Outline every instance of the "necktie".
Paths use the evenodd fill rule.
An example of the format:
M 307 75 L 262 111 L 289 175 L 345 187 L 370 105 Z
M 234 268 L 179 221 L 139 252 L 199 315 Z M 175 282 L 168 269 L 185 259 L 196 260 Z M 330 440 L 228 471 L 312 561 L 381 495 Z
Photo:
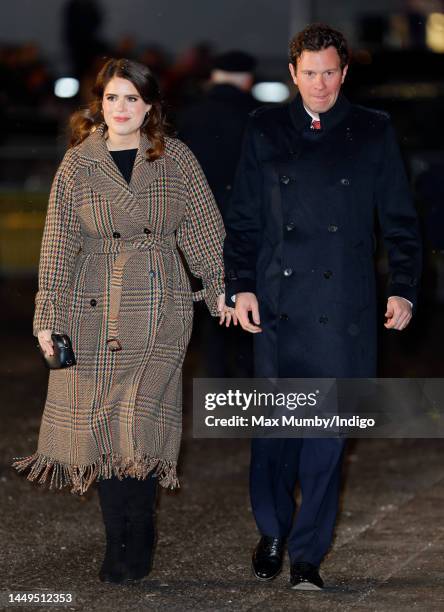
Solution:
M 317 120 L 313 119 L 311 125 L 311 129 L 316 130 L 320 130 L 321 128 L 321 124 L 320 120 Z

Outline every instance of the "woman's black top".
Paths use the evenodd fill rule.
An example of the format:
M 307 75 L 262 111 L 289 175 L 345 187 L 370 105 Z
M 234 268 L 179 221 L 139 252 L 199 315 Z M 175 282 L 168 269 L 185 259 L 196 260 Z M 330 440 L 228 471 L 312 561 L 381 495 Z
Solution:
M 120 150 L 110 151 L 110 153 L 119 170 L 128 184 L 130 181 L 134 163 L 137 152 L 138 149 L 129 149 L 127 150 Z

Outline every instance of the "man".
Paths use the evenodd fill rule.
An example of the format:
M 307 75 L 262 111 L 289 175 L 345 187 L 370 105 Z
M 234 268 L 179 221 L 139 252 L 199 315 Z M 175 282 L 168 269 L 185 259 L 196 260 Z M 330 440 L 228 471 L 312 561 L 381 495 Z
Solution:
M 232 190 L 236 169 L 240 156 L 243 136 L 249 115 L 258 105 L 250 93 L 254 80 L 255 59 L 250 55 L 241 51 L 232 50 L 214 58 L 207 94 L 202 99 L 179 114 L 177 120 L 179 136 L 190 148 L 197 158 L 203 169 L 222 215 L 224 215 L 232 195 Z M 211 316 L 206 312 L 198 312 L 205 375 L 213 378 L 230 376 L 247 377 L 252 376 L 252 340 L 237 327 L 225 329 L 215 326 Z
M 231 195 L 235 173 L 241 150 L 243 136 L 249 113 L 259 106 L 250 93 L 254 80 L 255 59 L 249 54 L 239 51 L 231 51 L 218 56 L 214 59 L 207 94 L 202 99 L 179 114 L 177 120 L 179 136 L 191 149 L 201 165 L 223 216 Z
M 235 311 L 243 329 L 254 334 L 255 377 L 372 377 L 376 375 L 376 303 L 373 252 L 374 217 L 376 212 L 387 249 L 391 274 L 388 294 L 385 328 L 402 331 L 409 323 L 414 308 L 421 260 L 417 218 L 391 123 L 386 113 L 352 105 L 340 91 L 347 73 L 349 54 L 344 36 L 326 25 L 313 24 L 297 35 L 290 44 L 290 74 L 300 93 L 289 105 L 256 111 L 250 119 L 237 176 L 232 204 L 226 218 L 227 239 L 225 244 L 226 288 L 227 304 L 235 300 Z M 281 570 L 284 547 L 287 543 L 291 566 L 290 582 L 294 589 L 322 589 L 319 565 L 330 546 L 336 519 L 344 442 L 342 438 L 265 439 L 252 440 L 250 487 L 252 507 L 261 538 L 252 557 L 253 571 L 258 580 L 272 580 Z M 294 487 L 299 479 L 303 501 L 294 521 Z

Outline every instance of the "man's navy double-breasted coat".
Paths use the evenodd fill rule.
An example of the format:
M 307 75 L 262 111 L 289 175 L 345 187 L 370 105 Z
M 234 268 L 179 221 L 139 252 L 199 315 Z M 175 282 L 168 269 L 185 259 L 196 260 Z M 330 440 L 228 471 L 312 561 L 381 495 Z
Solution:
M 351 104 L 341 93 L 335 105 L 320 116 L 322 130 L 310 130 L 311 118 L 305 110 L 299 94 L 289 105 L 256 110 L 249 120 L 231 206 L 226 215 L 227 236 L 224 249 L 227 303 L 233 305 L 229 298 L 238 292 L 253 291 L 259 300 L 262 332 L 255 335 L 255 375 L 261 377 L 371 377 L 376 375 L 376 293 L 374 264 L 375 222 L 378 218 L 388 254 L 390 281 L 387 294 L 406 298 L 415 304 L 421 265 L 421 248 L 417 218 L 393 128 L 387 114 Z

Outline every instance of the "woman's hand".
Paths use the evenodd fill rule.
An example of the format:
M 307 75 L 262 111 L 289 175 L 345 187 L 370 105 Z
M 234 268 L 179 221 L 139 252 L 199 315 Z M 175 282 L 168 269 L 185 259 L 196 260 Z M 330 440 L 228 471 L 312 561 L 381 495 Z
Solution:
M 53 356 L 54 352 L 53 343 L 51 338 L 52 332 L 51 330 L 43 330 L 38 332 L 38 339 L 40 346 L 46 355 Z
M 234 325 L 237 325 L 238 321 L 237 317 L 233 308 L 226 306 L 225 301 L 225 294 L 221 294 L 217 300 L 217 309 L 220 315 L 219 321 L 219 325 L 223 325 L 224 321 L 226 327 L 229 327 L 232 321 Z

